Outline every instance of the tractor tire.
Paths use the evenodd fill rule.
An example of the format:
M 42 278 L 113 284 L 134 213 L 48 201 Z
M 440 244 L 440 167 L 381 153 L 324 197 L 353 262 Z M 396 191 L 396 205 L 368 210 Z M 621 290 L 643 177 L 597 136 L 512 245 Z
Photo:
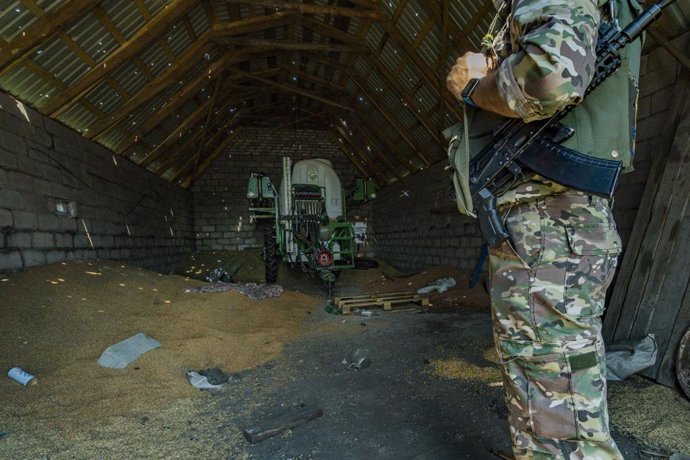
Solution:
M 275 229 L 275 224 L 273 223 L 263 225 L 264 237 L 264 250 L 265 272 L 266 284 L 273 284 L 277 282 L 279 261 L 277 255 L 277 249 Z

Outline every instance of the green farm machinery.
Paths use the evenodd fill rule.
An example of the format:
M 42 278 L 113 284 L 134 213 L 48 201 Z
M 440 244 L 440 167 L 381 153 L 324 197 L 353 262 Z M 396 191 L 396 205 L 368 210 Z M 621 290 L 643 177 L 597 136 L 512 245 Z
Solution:
M 313 276 L 317 276 L 327 284 L 330 292 L 340 270 L 354 268 L 357 249 L 353 223 L 347 220 L 345 197 L 339 179 L 328 160 L 315 159 L 298 161 L 293 166 L 290 158 L 284 157 L 283 162 L 283 176 L 281 185 L 277 189 L 267 175 L 262 173 L 251 173 L 247 194 L 250 204 L 251 219 L 263 228 L 263 253 L 267 283 L 276 283 L 278 275 L 278 265 L 281 260 Z M 354 191 L 350 196 L 353 200 L 362 201 L 376 197 L 372 181 L 358 179 Z

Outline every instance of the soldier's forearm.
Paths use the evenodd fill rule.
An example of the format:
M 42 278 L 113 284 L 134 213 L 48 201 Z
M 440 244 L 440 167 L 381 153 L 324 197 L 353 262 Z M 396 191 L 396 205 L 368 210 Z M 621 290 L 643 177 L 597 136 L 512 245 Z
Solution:
M 479 108 L 493 112 L 506 117 L 517 118 L 521 116 L 511 109 L 507 104 L 501 95 L 498 88 L 495 71 L 488 74 L 488 75 L 481 79 L 479 84 L 472 97 L 473 101 Z

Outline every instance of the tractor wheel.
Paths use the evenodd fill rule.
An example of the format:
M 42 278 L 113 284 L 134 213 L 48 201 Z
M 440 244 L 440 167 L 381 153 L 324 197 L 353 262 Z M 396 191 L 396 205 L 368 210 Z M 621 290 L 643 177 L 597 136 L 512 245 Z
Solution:
M 271 284 L 276 283 L 278 275 L 278 269 L 279 261 L 277 255 L 277 249 L 275 229 L 275 224 L 273 223 L 263 225 L 264 237 L 264 249 L 265 275 L 266 283 Z

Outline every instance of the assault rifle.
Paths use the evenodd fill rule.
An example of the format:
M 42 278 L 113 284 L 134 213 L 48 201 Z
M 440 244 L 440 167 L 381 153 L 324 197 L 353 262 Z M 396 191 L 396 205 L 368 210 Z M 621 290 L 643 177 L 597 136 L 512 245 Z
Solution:
M 621 162 L 593 158 L 559 145 L 574 134 L 574 130 L 559 123 L 575 106 L 570 106 L 547 119 L 526 123 L 519 119 L 508 119 L 498 124 L 494 129 L 494 140 L 470 161 L 470 190 L 473 203 L 479 204 L 475 208 L 481 231 L 488 244 L 493 248 L 509 238 L 509 234 L 496 208 L 496 195 L 524 175 L 525 168 L 564 185 L 596 195 L 611 198 L 621 171 Z M 595 74 L 583 97 L 588 95 L 621 66 L 620 52 L 625 46 L 634 41 L 661 15 L 662 10 L 676 0 L 662 0 L 643 11 L 638 17 L 621 31 L 605 22 L 600 25 L 596 53 Z

